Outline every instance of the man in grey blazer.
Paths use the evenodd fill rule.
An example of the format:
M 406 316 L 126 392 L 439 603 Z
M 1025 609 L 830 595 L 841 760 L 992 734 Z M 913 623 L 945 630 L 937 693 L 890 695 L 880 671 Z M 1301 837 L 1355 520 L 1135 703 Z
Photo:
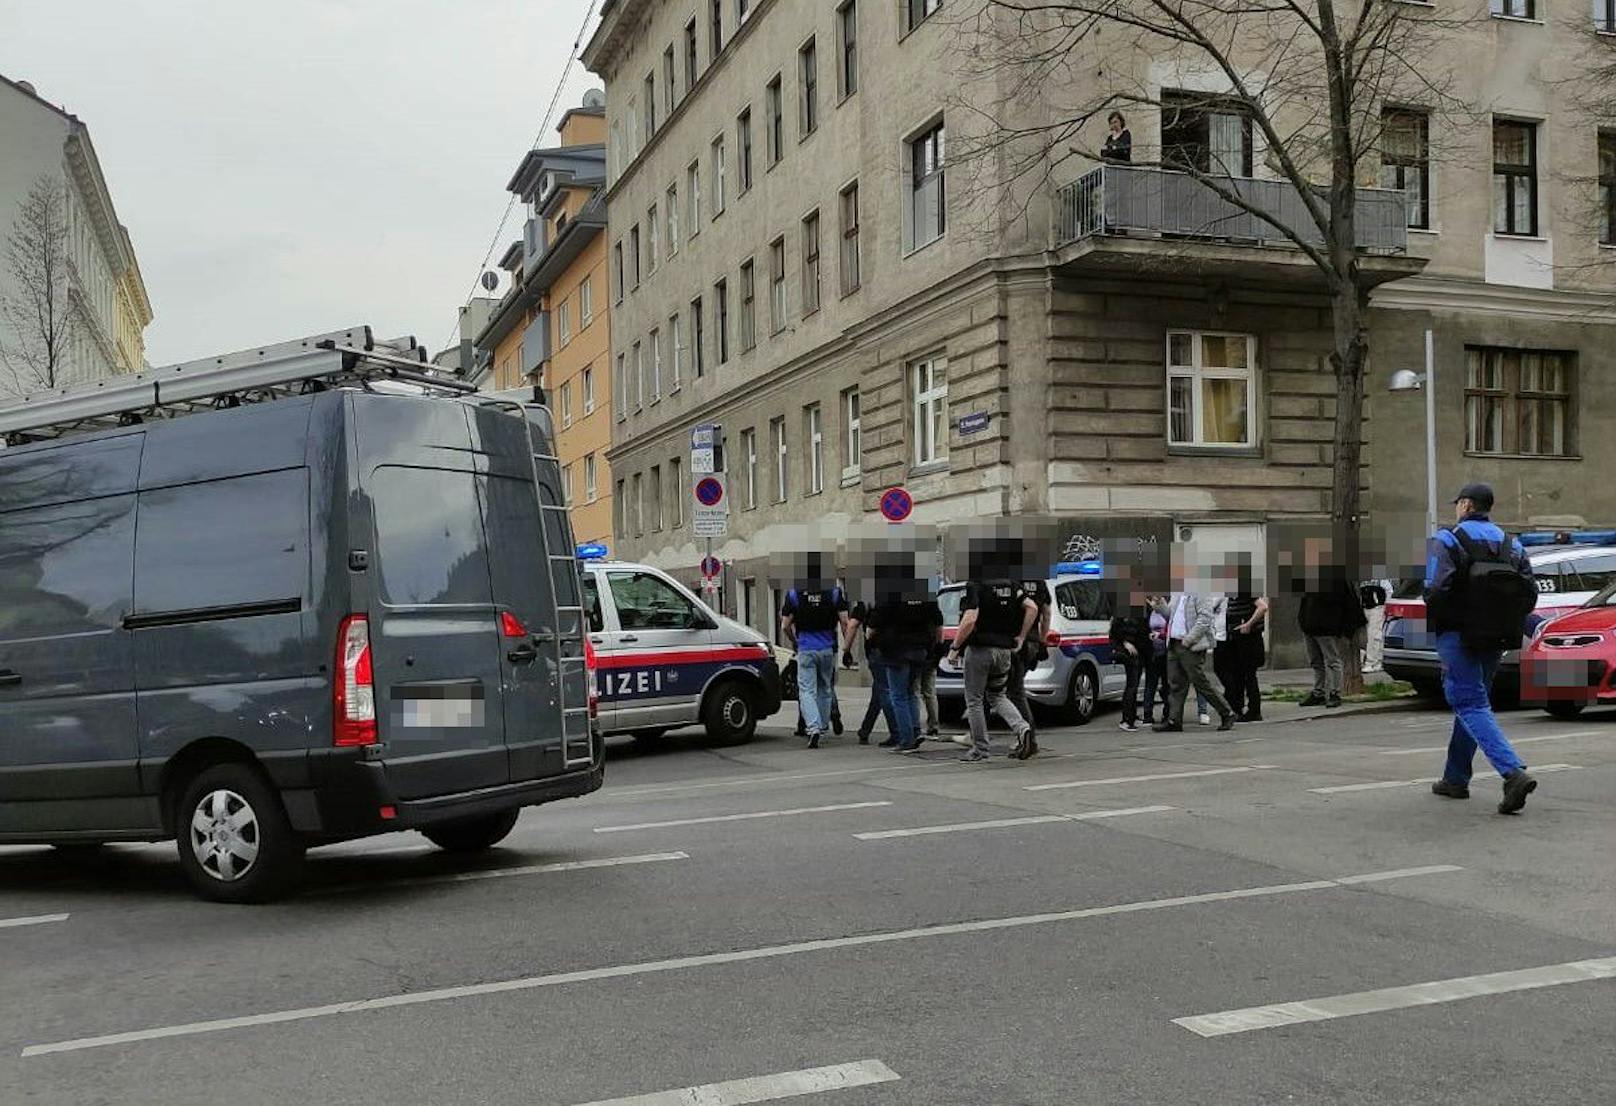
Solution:
M 1212 705 L 1220 717 L 1220 732 L 1234 729 L 1234 714 L 1222 694 L 1213 684 L 1206 671 L 1208 659 L 1215 644 L 1217 603 L 1215 597 L 1184 591 L 1173 595 L 1164 606 L 1158 608 L 1167 620 L 1169 701 L 1165 720 L 1152 728 L 1156 732 L 1182 732 L 1183 712 L 1187 695 L 1192 686 Z

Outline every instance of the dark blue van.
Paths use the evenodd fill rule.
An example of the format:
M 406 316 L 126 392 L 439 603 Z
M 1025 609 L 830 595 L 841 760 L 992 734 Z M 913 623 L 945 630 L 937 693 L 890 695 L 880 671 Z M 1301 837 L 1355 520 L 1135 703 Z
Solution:
M 386 395 L 363 375 L 364 350 L 336 349 L 274 373 L 258 367 L 251 391 L 232 392 L 231 366 L 198 366 L 191 390 L 214 398 L 177 410 L 167 404 L 175 369 L 118 381 L 116 395 L 64 393 L 26 411 L 0 406 L 0 428 L 13 444 L 0 451 L 0 843 L 47 843 L 69 847 L 176 838 L 182 867 L 202 896 L 225 901 L 263 901 L 291 886 L 307 846 L 414 828 L 445 849 L 478 850 L 509 834 L 521 807 L 593 792 L 604 777 L 584 641 L 579 575 L 545 408 L 407 384 Z M 73 435 L 52 419 L 86 411 L 124 427 Z

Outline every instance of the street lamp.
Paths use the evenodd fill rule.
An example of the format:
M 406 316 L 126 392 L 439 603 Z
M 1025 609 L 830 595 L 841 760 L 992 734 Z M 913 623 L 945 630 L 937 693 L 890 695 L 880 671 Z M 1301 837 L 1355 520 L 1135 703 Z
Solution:
M 1425 370 L 1424 374 L 1408 369 L 1394 371 L 1388 383 L 1388 390 L 1394 392 L 1425 391 L 1427 494 L 1427 533 L 1434 533 L 1438 525 L 1436 459 L 1436 438 L 1433 331 L 1428 328 L 1425 332 Z

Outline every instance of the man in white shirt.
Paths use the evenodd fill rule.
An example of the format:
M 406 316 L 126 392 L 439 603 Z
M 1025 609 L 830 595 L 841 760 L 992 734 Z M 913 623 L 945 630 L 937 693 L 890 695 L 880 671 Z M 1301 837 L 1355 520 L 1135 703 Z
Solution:
M 1153 728 L 1154 732 L 1182 732 L 1183 706 L 1192 685 L 1218 713 L 1220 719 L 1219 732 L 1234 729 L 1234 715 L 1223 695 L 1213 686 L 1205 665 L 1217 638 L 1214 620 L 1216 605 L 1211 597 L 1185 591 L 1172 595 L 1164 613 L 1168 619 L 1168 655 L 1169 701 L 1165 720 Z

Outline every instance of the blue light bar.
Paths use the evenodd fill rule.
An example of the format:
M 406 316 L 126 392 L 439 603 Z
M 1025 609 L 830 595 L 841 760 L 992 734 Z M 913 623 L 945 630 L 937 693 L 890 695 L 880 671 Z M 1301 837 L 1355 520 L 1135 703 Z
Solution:
M 587 543 L 577 546 L 576 554 L 579 560 L 587 561 L 602 560 L 608 556 L 608 547 L 602 543 Z
M 1054 575 L 1071 575 L 1098 576 L 1103 574 L 1102 562 L 1095 560 L 1090 560 L 1079 562 L 1062 562 L 1054 565 Z
M 1570 530 L 1527 532 L 1518 537 L 1524 547 L 1534 547 L 1571 544 L 1600 546 L 1616 545 L 1616 529 L 1574 531 Z

